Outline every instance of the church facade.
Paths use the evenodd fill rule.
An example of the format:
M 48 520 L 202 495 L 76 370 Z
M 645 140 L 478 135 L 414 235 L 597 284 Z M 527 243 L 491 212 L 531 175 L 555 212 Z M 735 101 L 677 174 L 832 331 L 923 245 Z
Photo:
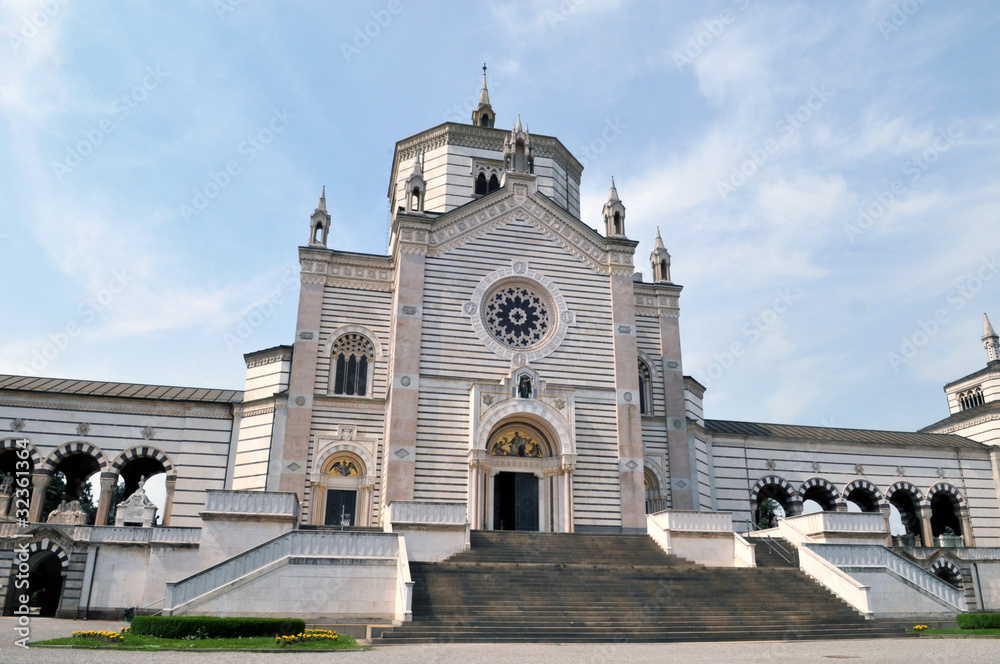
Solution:
M 672 280 L 669 255 L 658 232 L 647 283 L 635 269 L 635 241 L 628 238 L 626 207 L 612 180 L 599 232 L 580 221 L 581 165 L 557 138 L 531 133 L 518 117 L 510 131 L 497 128 L 485 78 L 471 124 L 445 123 L 397 142 L 390 173 L 391 234 L 389 255 L 360 254 L 336 247 L 324 192 L 309 220 L 307 245 L 300 247 L 301 289 L 293 343 L 246 354 L 247 376 L 243 392 L 0 376 L 0 426 L 10 427 L 0 458 L 3 473 L 27 468 L 8 492 L 0 534 L 0 595 L 12 612 L 19 541 L 35 546 L 25 561 L 61 579 L 54 608 L 64 616 L 112 615 L 124 606 L 155 607 L 168 612 L 225 612 L 279 595 L 288 579 L 311 579 L 299 567 L 304 554 L 333 560 L 323 573 L 335 580 L 358 574 L 344 559 L 366 559 L 378 607 L 352 597 L 321 598 L 292 612 L 405 620 L 405 559 L 438 560 L 467 546 L 469 530 L 516 530 L 567 533 L 645 533 L 670 519 L 650 520 L 649 514 L 673 514 L 693 525 L 699 512 L 728 524 L 689 551 L 723 547 L 705 558 L 731 566 L 754 563 L 732 549 L 759 526 L 764 504 L 791 523 L 805 512 L 853 515 L 813 533 L 818 542 L 851 542 L 906 555 L 911 589 L 934 586 L 946 611 L 1000 607 L 1000 438 L 997 433 L 1000 375 L 997 336 L 986 321 L 987 368 L 946 387 L 952 416 L 915 434 L 710 420 L 703 416 L 704 387 L 683 372 L 679 322 L 681 286 Z M 168 502 L 159 526 L 108 526 L 112 491 L 122 480 L 130 495 L 149 474 L 167 473 Z M 92 473 L 100 471 L 102 491 L 94 525 L 48 517 L 43 507 L 51 479 L 59 473 L 72 500 Z M 255 546 L 278 557 L 252 570 L 245 552 Z M 688 526 L 675 532 L 700 537 L 716 526 Z M 127 584 L 116 575 L 125 568 L 145 581 Z M 963 584 L 970 589 L 959 602 L 948 593 Z

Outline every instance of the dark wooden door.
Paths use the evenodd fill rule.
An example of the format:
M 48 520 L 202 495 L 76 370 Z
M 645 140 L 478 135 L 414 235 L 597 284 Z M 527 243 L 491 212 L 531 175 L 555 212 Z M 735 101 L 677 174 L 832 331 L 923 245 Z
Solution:
M 328 525 L 341 526 L 342 515 L 347 521 L 346 525 L 354 525 L 356 522 L 356 516 L 355 511 L 357 499 L 357 491 L 349 490 L 339 490 L 331 489 L 327 491 L 326 507 L 324 524 Z

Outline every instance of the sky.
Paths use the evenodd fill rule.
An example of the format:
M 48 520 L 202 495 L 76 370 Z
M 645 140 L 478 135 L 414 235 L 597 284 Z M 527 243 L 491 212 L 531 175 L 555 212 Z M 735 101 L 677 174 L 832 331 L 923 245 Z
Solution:
M 583 163 L 582 220 L 598 228 L 611 175 L 627 208 L 626 233 L 639 242 L 635 264 L 650 280 L 649 256 L 658 227 L 672 258 L 672 281 L 683 285 L 681 323 L 684 370 L 708 387 L 704 407 L 709 418 L 915 431 L 948 415 L 942 385 L 986 366 L 981 316 L 988 311 L 1000 325 L 1000 44 L 996 3 L 930 0 L 814 2 L 636 2 L 608 0 L 457 2 L 254 2 L 239 0 L 111 3 L 68 0 L 7 0 L 0 5 L 0 310 L 0 373 L 243 389 L 244 353 L 292 342 L 298 297 L 297 248 L 308 241 L 308 220 L 323 185 L 332 217 L 331 248 L 385 254 L 389 179 L 394 142 L 446 121 L 468 122 L 478 96 L 484 60 L 498 127 L 509 127 L 519 114 L 535 133 L 556 136 Z

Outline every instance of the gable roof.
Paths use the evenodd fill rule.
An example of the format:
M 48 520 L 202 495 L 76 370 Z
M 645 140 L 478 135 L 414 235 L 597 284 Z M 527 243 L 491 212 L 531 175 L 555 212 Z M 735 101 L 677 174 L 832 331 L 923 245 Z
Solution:
M 69 379 L 35 377 L 0 374 L 0 390 L 53 394 L 154 400 L 161 401 L 179 401 L 209 403 L 240 403 L 243 399 L 243 392 L 238 390 L 169 386 Z
M 781 439 L 890 445 L 914 447 L 952 449 L 956 448 L 975 449 L 988 449 L 985 445 L 961 436 L 948 434 L 919 433 L 791 425 L 705 419 L 705 428 L 714 434 Z

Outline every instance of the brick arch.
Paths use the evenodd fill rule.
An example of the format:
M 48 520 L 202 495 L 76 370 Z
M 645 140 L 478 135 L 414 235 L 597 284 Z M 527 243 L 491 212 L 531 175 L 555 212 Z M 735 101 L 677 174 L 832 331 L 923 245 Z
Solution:
M 890 503 L 894 494 L 899 491 L 905 491 L 912 494 L 918 506 L 924 503 L 924 498 L 922 492 L 915 486 L 909 482 L 899 481 L 890 486 L 885 495 L 885 501 Z
M 28 450 L 33 469 L 39 469 L 42 463 L 42 457 L 32 443 L 28 439 L 22 438 L 7 438 L 0 441 L 0 453 L 9 450 L 17 450 L 21 449 L 18 445 L 18 441 L 26 441 L 25 449 Z
M 751 491 L 750 497 L 751 503 L 751 511 L 754 512 L 759 504 L 759 497 L 762 490 L 768 486 L 777 486 L 784 491 L 786 496 L 789 507 L 786 510 L 786 516 L 792 516 L 799 513 L 801 509 L 801 497 L 792 485 L 784 479 L 776 475 L 770 475 L 761 478 L 757 481 Z
M 943 492 L 949 494 L 955 501 L 960 508 L 966 508 L 967 504 L 963 495 L 958 489 L 949 483 L 942 482 L 936 484 L 928 490 L 926 497 L 922 504 L 926 507 L 930 507 L 933 496 Z
M 877 503 L 881 503 L 885 500 L 879 488 L 867 480 L 861 479 L 857 479 L 846 485 L 841 493 L 842 498 L 845 502 L 848 496 L 856 489 L 861 489 L 869 492 L 875 499 Z
M 175 466 L 167 454 L 160 450 L 154 447 L 146 445 L 140 445 L 125 450 L 116 457 L 110 468 L 110 472 L 120 476 L 122 470 L 130 461 L 141 458 L 151 458 L 157 460 L 162 464 L 168 479 L 176 479 L 177 474 Z
M 68 556 L 64 549 L 58 544 L 47 538 L 44 538 L 30 543 L 27 548 L 30 556 L 38 552 L 48 551 L 54 553 L 59 559 L 61 567 L 65 571 L 68 567 L 69 561 Z
M 50 473 L 54 473 L 56 468 L 63 459 L 76 454 L 84 454 L 93 457 L 98 463 L 100 468 L 100 472 L 107 472 L 109 464 L 105 455 L 98 447 L 86 442 L 77 441 L 63 444 L 58 447 L 49 454 L 42 463 L 40 470 Z
M 833 484 L 827 479 L 819 477 L 814 477 L 804 482 L 799 489 L 799 495 L 803 500 L 807 491 L 815 487 L 819 487 L 825 491 L 833 504 L 835 505 L 840 499 L 841 494 Z

